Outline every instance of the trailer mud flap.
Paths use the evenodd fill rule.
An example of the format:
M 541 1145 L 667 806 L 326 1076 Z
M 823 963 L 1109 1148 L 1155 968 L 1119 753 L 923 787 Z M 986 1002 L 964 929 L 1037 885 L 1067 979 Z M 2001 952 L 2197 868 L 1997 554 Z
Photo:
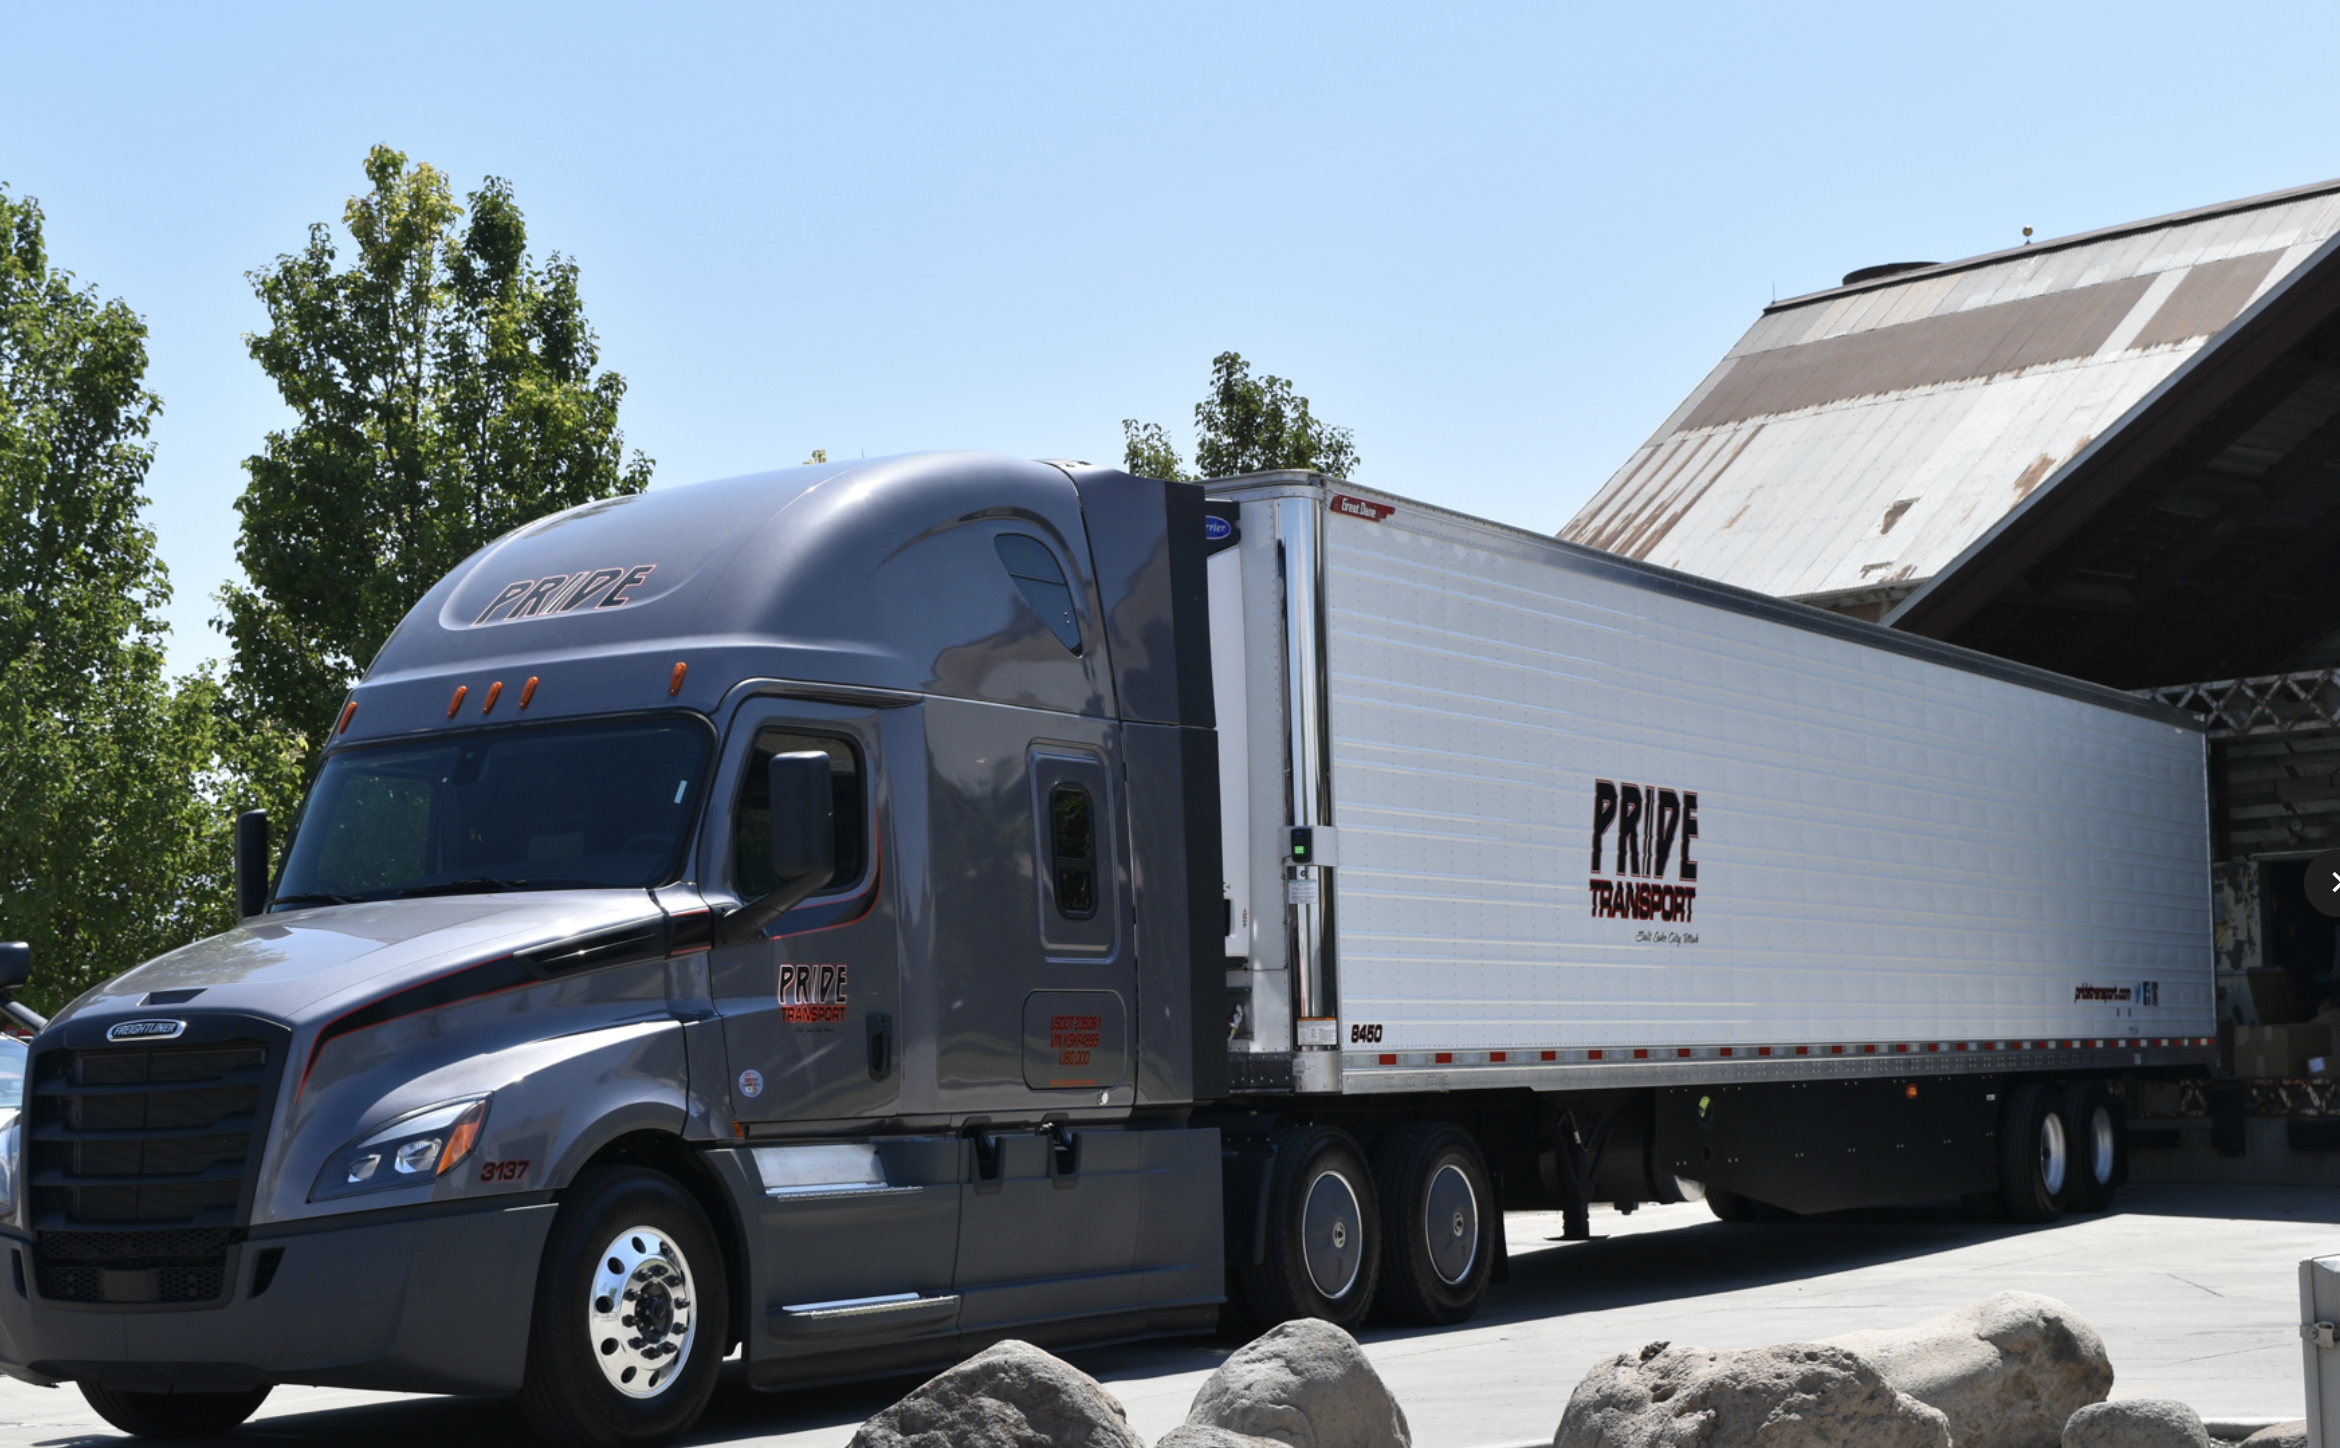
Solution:
M 1255 1266 L 1263 1264 L 1268 1235 L 1269 1186 L 1277 1153 L 1271 1140 L 1227 1140 L 1221 1150 L 1225 1256 L 1229 1263 L 1246 1262 Z

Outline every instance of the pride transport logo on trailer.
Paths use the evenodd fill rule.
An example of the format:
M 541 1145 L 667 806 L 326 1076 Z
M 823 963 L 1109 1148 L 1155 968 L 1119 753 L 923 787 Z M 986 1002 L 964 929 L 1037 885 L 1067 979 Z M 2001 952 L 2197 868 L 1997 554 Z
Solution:
M 1593 819 L 1591 845 L 1590 912 L 1594 917 L 1691 923 L 1700 867 L 1690 852 L 1699 832 L 1699 794 L 1693 791 L 1655 785 L 1596 779 L 1593 786 Z M 1615 833 L 1613 857 L 1608 847 L 1612 828 Z M 1676 883 L 1664 883 L 1670 868 Z

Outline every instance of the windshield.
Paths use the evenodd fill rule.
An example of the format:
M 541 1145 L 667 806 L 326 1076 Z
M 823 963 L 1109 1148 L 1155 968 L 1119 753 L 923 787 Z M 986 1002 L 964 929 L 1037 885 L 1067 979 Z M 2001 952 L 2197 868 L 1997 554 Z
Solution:
M 473 891 L 651 887 L 673 877 L 697 805 L 711 742 L 710 730 L 696 721 L 668 718 L 535 727 L 346 751 L 327 759 L 311 791 L 277 886 L 276 908 Z

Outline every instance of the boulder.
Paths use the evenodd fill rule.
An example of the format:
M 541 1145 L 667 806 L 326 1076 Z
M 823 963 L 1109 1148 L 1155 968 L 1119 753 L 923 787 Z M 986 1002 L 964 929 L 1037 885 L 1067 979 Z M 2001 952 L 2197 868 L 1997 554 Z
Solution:
M 2099 1335 L 2073 1309 L 2055 1299 L 2027 1292 L 2001 1292 L 1969 1307 L 1904 1328 L 1853 1333 L 1826 1340 L 1865 1358 L 1897 1389 L 1946 1413 L 1959 1448 L 2057 1448 L 2066 1421 L 2082 1407 L 2106 1400 L 2115 1376 Z
M 1596 1365 L 1574 1390 L 1555 1434 L 1554 1448 L 1902 1448 L 1951 1448 L 1951 1429 L 1943 1413 L 1895 1389 L 1869 1364 L 1848 1350 L 1824 1344 L 1791 1344 L 1742 1352 L 1678 1349 L 1656 1342 L 1637 1354 L 1623 1354 Z
M 1185 1423 L 1160 1440 L 1156 1448 L 1259 1448 L 1263 1442 L 1270 1448 L 1411 1448 L 1410 1430 L 1404 1413 L 1348 1332 L 1327 1322 L 1307 1319 L 1283 1323 L 1233 1353 L 1198 1390 Z
M 2259 1430 L 2242 1440 L 2242 1448 L 2307 1448 L 2307 1425 L 2304 1419 L 2287 1422 L 2273 1424 Z
M 2149 1399 L 2126 1399 L 2092 1404 L 2077 1410 L 2065 1425 L 2061 1437 L 2062 1448 L 2211 1448 L 2211 1441 L 2201 1420 L 2190 1406 L 2173 1400 Z
M 1008 1339 L 938 1375 L 861 1425 L 848 1448 L 1145 1448 L 1129 1426 L 1123 1406 L 1095 1380 L 1047 1352 L 1021 1341 Z

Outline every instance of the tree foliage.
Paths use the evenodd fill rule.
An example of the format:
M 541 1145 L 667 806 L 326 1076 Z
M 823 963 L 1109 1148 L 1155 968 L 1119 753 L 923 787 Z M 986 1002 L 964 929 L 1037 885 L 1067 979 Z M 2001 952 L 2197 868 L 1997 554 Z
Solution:
M 1279 469 L 1307 469 L 1339 477 L 1352 476 L 1360 465 L 1351 429 L 1324 423 L 1313 416 L 1308 399 L 1295 393 L 1290 381 L 1267 373 L 1254 377 L 1246 360 L 1231 350 L 1214 357 L 1210 390 L 1194 410 L 1196 433 L 1195 472 L 1200 478 L 1222 477 Z M 1175 446 L 1161 425 L 1124 419 L 1125 469 L 1137 475 L 1181 479 L 1188 477 Z
M 224 628 L 236 647 L 232 681 L 242 713 L 286 724 L 320 743 L 343 695 L 421 594 L 462 559 L 510 529 L 553 511 L 647 486 L 652 463 L 637 451 L 627 459 L 617 421 L 625 380 L 598 367 L 598 344 L 583 311 L 576 264 L 556 253 L 540 268 L 528 256 L 524 221 L 507 182 L 490 177 L 459 206 L 444 173 L 377 145 L 364 163 L 371 191 L 349 200 L 343 214 L 356 254 L 344 270 L 330 226 L 313 225 L 306 248 L 249 277 L 272 325 L 246 343 L 296 416 L 292 428 L 268 434 L 262 452 L 247 460 L 238 556 L 250 585 L 223 590 Z
M 146 327 L 121 301 L 103 301 L 48 263 L 39 204 L 0 191 L 0 569 L 0 804 L 9 826 L 0 836 L 0 935 L 32 944 L 35 974 L 28 1002 L 50 1008 L 139 961 L 231 923 L 229 820 L 236 809 L 289 801 L 298 763 L 281 735 L 233 726 L 218 715 L 219 686 L 202 674 L 174 685 L 164 677 L 159 610 L 170 590 L 143 515 L 150 426 L 161 404 L 144 386 Z

